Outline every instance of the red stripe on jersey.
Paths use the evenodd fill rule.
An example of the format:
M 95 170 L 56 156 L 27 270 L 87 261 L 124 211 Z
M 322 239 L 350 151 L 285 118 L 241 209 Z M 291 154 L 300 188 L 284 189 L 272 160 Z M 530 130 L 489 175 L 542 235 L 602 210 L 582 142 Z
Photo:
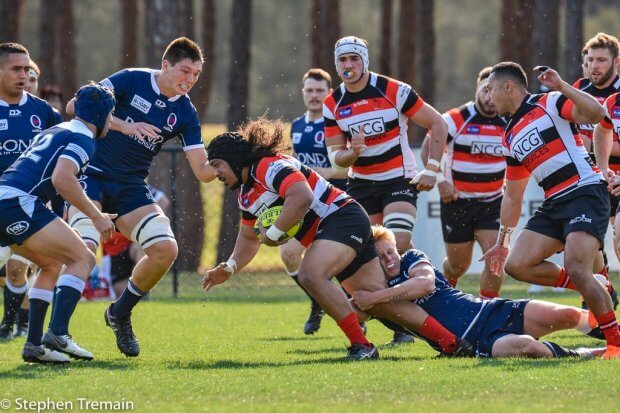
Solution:
M 243 225 L 250 226 L 253 228 L 255 224 L 256 220 L 256 218 L 251 220 L 242 218 L 241 220 L 241 224 Z
M 454 185 L 457 190 L 464 192 L 478 193 L 493 192 L 497 191 L 501 189 L 503 185 L 503 179 L 492 182 L 470 182 L 464 181 L 454 180 Z
M 423 99 L 419 96 L 417 100 L 414 104 L 409 110 L 403 113 L 407 118 L 411 118 L 412 117 L 423 107 L 424 103 Z
M 392 107 L 396 106 L 397 96 L 398 89 L 399 85 L 397 82 L 392 79 L 389 79 L 387 83 L 386 90 L 386 96 L 389 101 L 392 102 L 393 106 Z
M 526 113 L 523 117 L 521 121 L 517 123 L 511 131 L 511 133 L 515 136 L 523 129 L 533 122 L 538 121 L 541 117 L 546 116 L 546 112 L 542 108 L 537 106 L 536 108 Z
M 550 188 L 546 191 L 545 192 L 545 198 L 547 198 L 551 196 L 576 183 L 579 179 L 579 175 L 575 174 L 574 176 L 560 183 L 555 186 Z
M 343 134 L 343 131 L 337 126 L 326 126 L 324 127 L 325 139 L 330 139 L 338 136 Z
M 450 117 L 454 123 L 455 125 L 455 130 L 457 131 L 461 130 L 462 127 L 465 121 L 463 117 L 459 108 L 455 108 L 447 112 Z
M 523 179 L 531 177 L 530 176 L 530 172 L 523 165 L 517 166 L 507 165 L 506 171 L 506 175 L 505 175 L 507 180 L 519 180 Z
M 384 172 L 389 171 L 396 168 L 402 168 L 403 164 L 403 155 L 399 155 L 385 162 L 366 166 L 357 166 L 353 165 L 352 170 L 356 173 L 366 175 Z
M 300 241 L 300 242 L 304 247 L 308 248 L 313 241 L 319 224 L 321 221 L 320 219 L 316 219 L 308 230 L 304 236 Z
M 400 134 L 400 127 L 396 127 L 391 129 L 380 135 L 370 137 L 366 137 L 365 142 L 368 147 L 379 145 L 388 142 L 396 137 Z
M 293 184 L 306 181 L 305 176 L 300 172 L 295 172 L 286 176 L 282 182 L 278 190 L 278 195 L 283 198 L 284 198 L 286 192 Z
M 505 158 L 491 155 L 483 154 L 472 154 L 467 152 L 457 151 L 455 150 L 453 154 L 453 159 L 457 161 L 473 162 L 476 163 L 491 164 L 500 162 Z
M 572 122 L 574 121 L 572 113 L 572 111 L 574 107 L 574 103 L 569 99 L 565 101 L 565 102 L 562 106 L 561 110 L 559 113 L 561 117 L 567 120 Z
M 556 139 L 551 142 L 544 145 L 534 151 L 525 158 L 522 162 L 523 166 L 527 168 L 530 172 L 537 168 L 540 164 L 565 151 L 565 147 L 561 139 Z

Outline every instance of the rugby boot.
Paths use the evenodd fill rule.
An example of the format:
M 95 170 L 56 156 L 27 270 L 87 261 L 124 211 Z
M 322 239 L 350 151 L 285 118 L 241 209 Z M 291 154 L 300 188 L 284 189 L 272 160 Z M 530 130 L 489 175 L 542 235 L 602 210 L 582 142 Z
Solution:
M 598 356 L 602 356 L 606 350 L 606 348 L 605 347 L 599 348 L 585 348 L 581 347 L 583 348 L 578 348 L 574 350 L 573 350 L 579 358 L 586 359 L 588 359 L 587 360 L 596 358 Z
M 348 349 L 345 359 L 354 361 L 372 359 L 379 359 L 379 354 L 378 349 L 371 343 L 371 347 L 361 344 L 352 344 Z
M 71 335 L 56 335 L 49 329 L 42 339 L 42 343 L 48 347 L 59 352 L 64 353 L 75 359 L 86 360 L 92 360 L 94 357 L 92 353 L 82 348 L 72 339 Z
M 321 321 L 325 313 L 324 311 L 317 302 L 313 301 L 311 307 L 311 311 L 309 317 L 306 322 L 304 326 L 304 334 L 309 335 L 316 333 L 320 328 Z
M 395 331 L 393 335 L 393 339 L 387 344 L 392 345 L 399 345 L 407 343 L 411 343 L 415 342 L 415 337 L 412 335 L 399 331 Z
M 27 323 L 26 325 L 17 324 L 14 332 L 14 336 L 15 338 L 20 337 L 26 337 L 28 332 L 28 327 Z
M 9 324 L 3 321 L 0 325 L 0 341 L 8 341 L 13 339 L 13 325 L 9 325 Z
M 110 313 L 111 305 L 105 310 L 104 317 L 107 326 L 111 328 L 115 334 L 118 349 L 124 354 L 129 357 L 134 357 L 138 356 L 140 351 L 139 343 L 133 332 L 131 321 L 131 313 L 117 317 L 113 317 Z
M 24 361 L 29 363 L 52 364 L 66 364 L 70 362 L 69 357 L 65 354 L 59 352 L 48 348 L 42 345 L 37 346 L 27 341 L 24 345 L 22 352 L 22 357 Z
M 605 353 L 600 357 L 604 359 L 609 359 L 620 358 L 620 348 L 619 346 L 607 345 Z
M 473 345 L 466 340 L 461 337 L 458 342 L 456 347 L 453 353 L 449 354 L 450 356 L 457 357 L 474 357 L 476 354 Z

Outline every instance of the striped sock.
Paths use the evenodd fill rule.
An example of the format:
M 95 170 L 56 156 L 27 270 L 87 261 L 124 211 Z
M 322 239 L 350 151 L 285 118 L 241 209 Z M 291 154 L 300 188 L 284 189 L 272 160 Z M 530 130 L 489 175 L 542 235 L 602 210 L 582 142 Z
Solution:
M 125 315 L 131 312 L 132 310 L 143 297 L 148 292 L 143 292 L 137 288 L 131 279 L 130 279 L 125 290 L 117 301 L 113 303 L 111 307 L 110 312 L 113 317 L 117 317 Z
M 494 291 L 490 290 L 483 290 L 481 289 L 479 293 L 479 297 L 483 300 L 491 300 L 495 298 L 499 297 L 499 292 Z
M 596 317 L 601 331 L 604 335 L 608 345 L 620 347 L 620 332 L 614 311 L 609 312 L 600 316 Z
M 573 290 L 578 291 L 577 287 L 572 283 L 565 269 L 563 267 L 559 276 L 554 286 L 557 287 L 565 288 Z
M 41 341 L 43 334 L 44 322 L 48 307 L 53 297 L 53 291 L 34 288 L 29 289 L 29 302 L 30 306 L 29 315 L 29 326 L 28 330 L 27 341 L 34 345 L 41 345 Z

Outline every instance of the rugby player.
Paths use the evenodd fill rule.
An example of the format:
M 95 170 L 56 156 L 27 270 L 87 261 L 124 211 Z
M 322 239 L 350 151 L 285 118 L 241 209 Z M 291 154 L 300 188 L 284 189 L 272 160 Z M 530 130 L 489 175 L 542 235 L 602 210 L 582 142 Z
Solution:
M 242 215 L 242 222 L 233 253 L 227 261 L 206 272 L 202 285 L 206 291 L 227 280 L 254 258 L 261 244 L 275 246 L 285 242 L 281 236 L 302 220 L 301 227 L 295 237 L 306 249 L 299 270 L 299 279 L 302 285 L 337 323 L 350 341 L 347 358 L 354 360 L 378 358 L 378 350 L 366 338 L 345 293 L 330 281 L 335 277 L 349 293 L 361 288 L 369 290 L 384 289 L 384 284 L 378 260 L 372 243 L 369 218 L 361 206 L 344 192 L 333 186 L 318 174 L 295 158 L 280 153 L 286 149 L 284 141 L 284 126 L 280 123 L 259 119 L 248 124 L 239 132 L 218 135 L 208 146 L 208 157 L 219 179 L 230 189 L 239 189 L 238 199 Z M 402 325 L 440 344 L 447 353 L 457 351 L 460 343 L 436 321 L 411 303 L 400 303 L 380 306 L 374 309 L 374 314 Z M 254 225 L 258 216 L 265 210 L 276 205 L 282 205 L 282 212 L 268 230 L 259 225 L 260 238 L 254 233 Z
M 586 334 L 597 328 L 596 321 L 588 310 L 535 300 L 513 300 L 503 299 L 483 300 L 455 289 L 441 272 L 433 267 L 428 258 L 422 251 L 411 249 L 401 256 L 396 252 L 394 235 L 384 227 L 374 225 L 373 232 L 375 247 L 388 285 L 388 289 L 371 292 L 360 290 L 353 293 L 353 302 L 360 310 L 368 311 L 378 304 L 400 300 L 412 301 L 420 306 L 458 336 L 468 341 L 473 347 L 473 355 L 486 358 L 509 357 L 531 357 L 536 358 L 569 357 L 591 358 L 602 354 L 604 349 L 582 349 L 570 350 L 552 342 L 537 340 L 543 336 L 563 329 L 575 329 Z
M 140 348 L 131 323 L 132 310 L 166 273 L 176 258 L 178 247 L 168 219 L 155 201 L 145 182 L 152 160 L 166 141 L 179 137 L 193 173 L 200 181 L 209 182 L 214 178 L 213 170 L 208 163 L 202 138 L 198 115 L 187 94 L 195 84 L 202 70 L 203 58 L 199 45 L 182 36 L 172 41 L 163 53 L 161 70 L 139 69 L 124 69 L 99 82 L 113 90 L 117 102 L 111 128 L 106 139 L 98 140 L 96 153 L 82 180 L 87 194 L 100 209 L 118 214 L 115 224 L 119 231 L 129 239 L 140 244 L 146 254 L 135 266 L 127 287 L 120 297 L 106 309 L 104 316 L 106 324 L 114 330 L 118 349 L 127 356 L 134 357 L 139 355 Z M 99 234 L 89 218 L 74 208 L 69 208 L 69 224 L 79 232 L 91 250 L 95 251 L 99 242 Z M 73 113 L 73 100 L 67 104 L 67 113 Z
M 17 43 L 1 43 L 0 48 L 0 175 L 8 168 L 30 144 L 35 135 L 59 123 L 51 106 L 46 102 L 27 92 L 28 88 L 36 89 L 30 81 L 33 74 L 38 75 L 29 56 L 28 50 L 23 46 Z M 13 327 L 20 307 L 26 295 L 27 289 L 27 273 L 29 269 L 30 262 L 17 254 L 12 254 L 8 247 L 0 248 L 0 266 L 6 265 L 7 278 L 3 293 L 4 297 L 3 319 L 0 325 L 0 340 L 9 340 L 13 338 Z M 27 316 L 22 312 L 19 323 L 22 327 L 26 324 Z M 21 328 L 17 331 L 21 336 L 25 329 Z
M 74 358 L 89 360 L 93 358 L 92 353 L 79 347 L 69 333 L 69 321 L 79 301 L 87 279 L 95 263 L 95 257 L 72 229 L 57 215 L 46 207 L 46 203 L 59 196 L 69 202 L 91 219 L 104 240 L 108 239 L 114 232 L 113 215 L 102 214 L 86 196 L 77 177 L 93 155 L 95 148 L 94 139 L 105 135 L 109 127 L 115 102 L 112 92 L 103 87 L 92 84 L 83 87 L 76 93 L 75 108 L 75 119 L 39 133 L 27 149 L 0 178 L 0 246 L 9 246 L 12 250 L 36 264 L 41 270 L 29 293 L 30 310 L 28 336 L 22 352 L 23 359 L 28 362 L 49 363 L 64 363 L 69 361 L 65 353 Z M 52 315 L 48 332 L 43 337 L 43 326 L 47 309 L 54 297 Z
M 435 184 L 447 137 L 447 126 L 438 112 L 422 100 L 409 85 L 369 71 L 369 59 L 367 41 L 354 36 L 349 36 L 336 41 L 334 54 L 336 69 L 342 81 L 341 85 L 324 100 L 325 133 L 328 155 L 333 167 L 349 168 L 349 183 L 347 191 L 369 213 L 372 223 L 382 223 L 395 233 L 399 250 L 404 251 L 410 248 L 415 220 L 418 190 L 431 190 Z M 414 156 L 408 142 L 407 123 L 409 119 L 420 126 L 430 130 L 430 155 L 425 169 L 417 174 Z M 410 183 L 413 177 L 415 184 Z
M 503 154 L 502 139 L 505 121 L 497 115 L 494 107 L 485 101 L 487 83 L 492 67 L 486 67 L 479 72 L 474 100 L 468 102 L 457 108 L 451 109 L 442 115 L 448 127 L 448 139 L 447 150 L 442 163 L 442 171 L 438 175 L 438 188 L 441 198 L 440 213 L 446 256 L 443 262 L 443 272 L 453 286 L 457 285 L 458 280 L 470 267 L 475 241 L 479 244 L 484 254 L 494 245 L 497 236 L 505 170 L 505 159 Z M 480 280 L 480 298 L 487 299 L 498 297 L 503 277 L 497 277 L 491 273 L 489 266 L 486 262 Z M 422 147 L 422 160 L 428 159 L 429 137 L 425 137 Z
M 607 342 L 607 350 L 604 357 L 620 357 L 620 336 L 611 298 L 605 287 L 591 274 L 595 256 L 603 244 L 608 221 L 609 199 L 603 175 L 590 158 L 579 138 L 575 123 L 598 123 L 604 117 L 604 109 L 592 96 L 565 83 L 554 69 L 542 68 L 538 80 L 553 92 L 531 96 L 527 91 L 527 78 L 521 66 L 510 61 L 495 64 L 489 78 L 487 101 L 494 105 L 499 115 L 509 117 L 504 139 L 507 165 L 505 193 L 501 204 L 500 227 L 497 242 L 480 260 L 489 260 L 492 272 L 499 276 L 504 268 L 506 273 L 519 280 L 542 285 L 564 287 L 579 291 L 594 314 Z M 513 247 L 509 250 L 511 235 L 520 218 L 523 196 L 531 174 L 544 191 L 545 200 L 520 234 Z M 552 263 L 547 258 L 564 249 L 564 268 Z

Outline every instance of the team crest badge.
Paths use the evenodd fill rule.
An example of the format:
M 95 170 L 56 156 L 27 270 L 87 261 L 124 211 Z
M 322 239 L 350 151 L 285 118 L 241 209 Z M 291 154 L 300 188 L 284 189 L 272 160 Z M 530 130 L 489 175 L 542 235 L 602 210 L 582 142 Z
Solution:
M 40 130 L 42 126 L 42 122 L 40 118 L 36 115 L 32 115 L 30 118 L 30 122 L 32 126 L 36 129 Z
M 25 221 L 18 221 L 6 227 L 6 233 L 15 236 L 22 234 L 26 231 L 27 231 L 29 227 L 29 223 Z

